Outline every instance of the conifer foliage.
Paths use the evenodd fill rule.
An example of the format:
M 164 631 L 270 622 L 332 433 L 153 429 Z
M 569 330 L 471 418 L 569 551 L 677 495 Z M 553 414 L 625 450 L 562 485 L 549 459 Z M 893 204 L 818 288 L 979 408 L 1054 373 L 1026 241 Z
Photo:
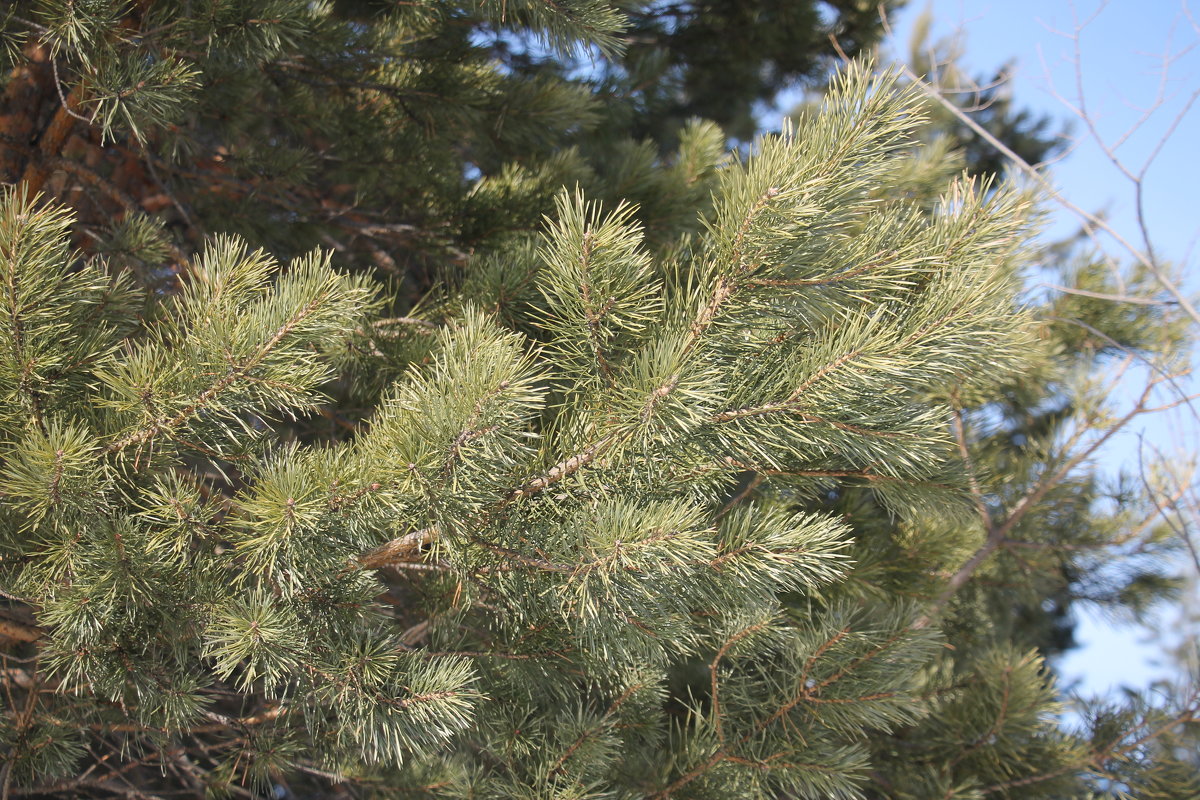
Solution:
M 484 58 L 481 30 L 540 34 L 549 48 L 620 52 L 621 15 L 599 1 L 404 6 L 365 23 L 318 4 L 211 4 L 211 14 L 188 16 L 172 4 L 45 3 L 9 15 L 12 46 L 4 154 L 22 172 L 0 199 L 0 557 L 5 649 L 2 792 L 9 796 L 302 796 L 342 790 L 383 797 L 653 798 L 1052 797 L 1144 787 L 1196 788 L 1196 777 L 1150 729 L 1187 737 L 1159 708 L 1110 707 L 1076 733 L 1055 723 L 1056 691 L 1040 656 L 987 634 L 988 602 L 951 603 L 981 542 L 971 472 L 952 431 L 961 398 L 981 408 L 1040 358 L 1037 315 L 1017 302 L 1034 204 L 1021 191 L 963 177 L 947 183 L 937 204 L 910 197 L 913 148 L 925 122 L 918 94 L 858 61 L 834 81 L 820 107 L 736 157 L 710 123 L 681 127 L 673 156 L 626 141 L 626 175 L 592 170 L 588 144 L 551 156 L 551 142 L 597 109 L 579 83 L 521 74 Z M 38 135 L 19 131 L 13 98 L 36 87 L 46 63 L 77 80 Z M 406 159 L 406 183 L 373 182 L 370 159 Z M 905 551 L 891 571 L 862 551 L 866 541 Z M 415 309 L 414 293 L 431 259 L 446 265 Z M 233 98 L 268 100 L 278 114 L 263 120 Z M 75 135 L 81 161 L 50 152 Z M 318 108 L 326 81 L 336 84 L 333 113 Z M 355 129 L 374 114 L 408 121 Z M 137 162 L 137 179 L 104 171 Z M 527 124 L 535 106 L 561 115 Z

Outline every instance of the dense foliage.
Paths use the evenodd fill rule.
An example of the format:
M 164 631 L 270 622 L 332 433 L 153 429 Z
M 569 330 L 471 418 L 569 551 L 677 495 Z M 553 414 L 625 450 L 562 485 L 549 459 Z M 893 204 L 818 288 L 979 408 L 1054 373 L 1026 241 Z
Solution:
M 718 798 L 1196 796 L 1194 711 L 1133 700 L 1096 702 L 1068 726 L 1045 657 L 1069 644 L 1069 608 L 1080 599 L 1134 611 L 1170 589 L 1155 561 L 1172 542 L 1139 492 L 1107 485 L 1086 463 L 1115 427 L 1087 373 L 1130 353 L 1169 366 L 1185 335 L 1169 307 L 1114 305 L 1076 294 L 1031 299 L 1021 281 L 1046 257 L 1032 245 L 1037 198 L 984 176 L 997 166 L 956 146 L 957 131 L 891 73 L 854 61 L 794 123 L 731 154 L 729 136 L 750 137 L 754 105 L 791 79 L 822 76 L 832 52 L 869 46 L 880 31 L 875 4 L 557 2 L 425 3 L 39 1 L 6 9 L 7 74 L 0 114 L 0 321 L 0 580 L 5 692 L 3 793 L 66 797 L 353 793 L 395 797 Z M 1101 294 L 1109 275 L 1083 254 L 1064 254 L 1065 282 Z M 1038 150 L 1037 128 L 1003 107 L 988 120 Z

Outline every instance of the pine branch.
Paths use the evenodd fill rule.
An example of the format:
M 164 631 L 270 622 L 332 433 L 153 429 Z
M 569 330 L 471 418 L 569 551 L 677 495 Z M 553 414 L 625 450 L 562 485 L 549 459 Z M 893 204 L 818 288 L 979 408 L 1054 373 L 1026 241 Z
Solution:
M 618 430 L 606 435 L 580 451 L 560 461 L 544 473 L 511 490 L 490 509 L 489 514 L 515 500 L 534 496 L 591 463 L 630 434 Z M 359 557 L 358 563 L 366 568 L 375 569 L 407 560 L 437 538 L 436 527 L 410 533 L 390 541 Z M 732 294 L 732 284 L 721 279 L 717 283 L 713 296 L 692 325 L 684 352 L 686 353 L 711 325 L 721 304 Z M 642 418 L 650 414 L 657 403 L 674 389 L 677 379 L 673 378 L 651 392 L 642 410 Z
M 913 628 L 918 630 L 928 626 L 938 614 L 991 556 L 996 551 L 1007 544 L 1009 535 L 1025 516 L 1049 492 L 1073 470 L 1089 458 L 1112 437 L 1134 419 L 1146 412 L 1146 404 L 1157 383 L 1150 381 L 1135 406 L 1086 447 L 1060 464 L 1058 468 L 1041 477 L 1026 493 L 1000 524 L 988 529 L 985 541 L 968 560 L 958 567 L 942 591 L 923 614 L 914 621 Z
M 1085 210 L 1071 202 L 1053 185 L 1049 179 L 946 97 L 936 88 L 917 75 L 906 65 L 900 65 L 906 77 L 927 96 L 959 120 L 1024 174 L 1065 208 L 1094 228 L 1105 232 L 1139 263 L 1148 270 L 1194 322 L 1200 323 L 1200 313 L 1153 257 L 1153 253 L 1138 249 L 1102 218 Z
M 725 743 L 720 704 L 719 667 L 720 663 L 731 648 L 741 640 L 765 629 L 770 625 L 767 621 L 747 626 L 732 636 L 725 639 L 714 655 L 708 666 L 710 677 L 710 692 L 711 712 L 718 742 Z
M 596 735 L 604 729 L 608 721 L 625 702 L 640 689 L 645 688 L 645 683 L 629 685 L 618 697 L 613 700 L 600 718 L 596 725 L 585 730 L 574 740 L 550 766 L 548 772 L 548 779 L 552 780 L 565 771 L 566 763 L 586 742 L 590 738 Z
M 985 531 L 989 537 L 994 527 L 992 518 L 983 496 L 975 466 L 971 457 L 966 438 L 963 416 L 963 410 L 959 404 L 957 392 L 952 395 L 953 404 L 953 429 L 960 456 L 965 466 L 972 499 L 983 524 Z
M 613 376 L 612 368 L 604 354 L 604 345 L 600 336 L 600 322 L 607 309 L 602 307 L 597 309 L 593 302 L 591 285 L 588 276 L 589 263 L 594 241 L 594 233 L 589 229 L 584 232 L 580 258 L 580 266 L 583 278 L 580 284 L 580 289 L 589 338 L 595 359 L 602 376 L 608 385 L 612 386 Z
M 734 743 L 721 745 L 714 753 L 651 796 L 649 800 L 667 800 L 677 791 L 691 783 L 719 764 L 737 757 L 734 749 L 745 745 L 767 728 L 784 718 L 800 704 L 806 702 L 818 703 L 826 699 L 818 697 L 821 690 L 833 685 L 863 665 L 889 651 L 910 632 L 907 628 L 900 630 L 862 656 L 853 659 L 846 665 L 818 683 L 811 683 L 808 676 L 821 657 L 852 632 L 849 627 L 844 627 L 825 640 L 808 659 L 796 682 L 799 690 L 768 715 L 753 725 L 751 729 Z M 895 693 L 876 693 L 875 698 L 891 698 Z M 828 769 L 822 765 L 812 765 L 817 770 Z M 863 696 L 855 699 L 862 701 L 870 698 Z M 840 702 L 835 699 L 826 702 Z
M 110 443 L 106 448 L 106 452 L 113 453 L 120 452 L 132 445 L 142 445 L 161 433 L 169 433 L 184 424 L 195 414 L 205 408 L 223 392 L 238 381 L 246 377 L 247 373 L 256 367 L 305 319 L 313 314 L 333 293 L 327 288 L 297 312 L 286 322 L 243 363 L 235 365 L 223 376 L 198 395 L 189 405 L 170 418 L 161 420 Z

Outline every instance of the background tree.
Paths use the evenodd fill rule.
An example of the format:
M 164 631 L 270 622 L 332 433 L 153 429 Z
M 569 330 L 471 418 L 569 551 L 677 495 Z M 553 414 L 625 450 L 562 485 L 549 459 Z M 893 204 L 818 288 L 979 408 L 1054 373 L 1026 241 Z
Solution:
M 145 213 L 169 228 L 168 240 L 192 249 L 210 232 L 235 231 L 287 257 L 321 245 L 394 278 L 419 282 L 418 294 L 435 278 L 423 260 L 457 258 L 497 236 L 537 226 L 558 186 L 579 183 L 600 198 L 647 201 L 667 193 L 653 162 L 678 145 L 687 119 L 699 112 L 752 136 L 752 106 L 790 80 L 823 76 L 833 52 L 825 36 L 837 35 L 849 53 L 876 40 L 881 30 L 878 17 L 851 4 L 785 3 L 626 3 L 624 16 L 600 0 L 467 4 L 343 2 L 317 5 L 291 0 L 211 4 L 200 10 L 187 4 L 113 1 L 80 6 L 51 2 L 9 5 L 5 27 L 11 68 L 0 110 L 2 174 L 75 207 L 81 224 L 93 230 L 78 243 L 134 256 L 153 232 L 132 221 Z M 748 37 L 744 48 L 727 49 L 731 29 Z M 733 70 L 740 76 L 735 86 L 721 84 Z M 719 51 L 713 49 L 714 36 L 727 37 Z
M 748 164 L 727 157 L 725 135 L 711 123 L 674 121 L 721 93 L 705 57 L 713 33 L 751 5 L 627 6 L 634 36 L 604 3 L 376 6 L 357 4 L 90 5 L 47 3 L 12 9 L 6 24 L 13 62 L 0 121 L 12 188 L 0 213 L 7 346 L 3 370 L 6 688 L 5 793 L 257 792 L 272 784 L 297 793 L 345 780 L 358 791 L 407 796 L 1050 796 L 1144 785 L 1187 797 L 1196 775 L 1172 747 L 1193 709 L 1098 707 L 1080 734 L 1056 725 L 1054 688 L 1036 651 L 1056 646 L 1039 596 L 1105 585 L 1114 545 L 1163 540 L 1131 494 L 1109 515 L 1094 514 L 1099 483 L 1054 433 L 1069 410 L 1095 400 L 1072 376 L 1116 352 L 1171 352 L 1182 332 L 1167 314 L 1097 307 L 1021 310 L 1015 294 L 1029 261 L 1029 198 L 985 184 L 948 183 L 964 161 L 926 122 L 917 93 L 857 67 L 792 134 L 761 140 Z M 720 112 L 740 137 L 755 101 L 786 75 L 815 74 L 823 54 L 779 55 L 784 38 L 730 24 L 750 43 L 726 73 L 765 75 Z M 821 23 L 834 51 L 877 31 L 861 9 Z M 764 3 L 756 13 L 797 30 L 818 17 Z M 581 52 L 612 59 L 581 73 Z M 1105 435 L 1100 412 L 1080 437 Z

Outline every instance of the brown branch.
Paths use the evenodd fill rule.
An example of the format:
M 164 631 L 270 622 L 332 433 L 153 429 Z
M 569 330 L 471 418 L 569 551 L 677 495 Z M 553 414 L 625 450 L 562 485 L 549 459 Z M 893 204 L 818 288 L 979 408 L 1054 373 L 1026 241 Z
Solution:
M 1083 762 L 1069 763 L 1047 772 L 992 784 L 981 789 L 982 794 L 989 794 L 1054 779 L 1066 774 L 1087 770 L 1102 775 L 1104 771 L 1102 765 L 1105 760 L 1117 756 L 1121 756 L 1136 750 L 1145 744 L 1179 725 L 1197 721 L 1196 708 L 1187 708 L 1157 728 L 1149 730 L 1145 734 L 1118 747 L 1120 739 L 1116 739 L 1105 747 L 1092 752 L 1089 759 Z
M 505 502 L 534 495 L 574 473 L 591 462 L 619 440 L 618 435 L 614 433 L 608 435 L 581 451 L 559 462 L 542 475 L 529 481 L 522 486 L 514 490 L 506 497 Z
M 646 684 L 635 684 L 626 688 L 608 707 L 598 723 L 582 732 L 571 745 L 569 745 L 551 767 L 548 776 L 553 778 L 562 773 L 570 757 L 593 735 L 600 730 L 620 706 L 639 689 L 643 688 Z
M 913 438 L 911 434 L 892 431 L 881 431 L 832 419 L 799 413 L 796 401 L 790 400 L 769 403 L 756 407 L 749 407 L 720 412 L 709 417 L 708 422 L 715 424 L 721 424 L 739 419 L 776 413 L 796 413 L 796 422 L 802 424 L 823 424 L 845 431 L 865 436 L 890 439 L 899 438 Z
M 725 740 L 721 721 L 718 670 L 720 662 L 732 646 L 742 639 L 767 627 L 767 623 L 758 623 L 748 626 L 724 641 L 714 656 L 708 667 L 710 675 L 710 688 L 711 710 L 716 730 L 718 740 L 723 744 Z
M 1154 277 L 1194 322 L 1200 323 L 1200 313 L 1154 258 L 1152 254 L 1137 248 L 1100 216 L 1086 211 L 1066 198 L 1053 184 L 1050 180 L 948 99 L 936 88 L 917 75 L 907 65 L 901 64 L 900 68 L 907 78 L 926 95 L 941 106 L 1002 155 L 1020 171 L 1029 177 L 1058 203 L 1092 227 L 1107 234 Z M 881 5 L 881 13 L 884 17 L 885 28 L 890 35 L 891 31 L 886 20 L 886 13 Z
M 727 457 L 724 464 L 746 470 L 754 471 L 766 477 L 834 478 L 848 478 L 869 482 L 898 483 L 913 486 L 920 486 L 944 490 L 952 490 L 956 488 L 948 484 L 926 481 L 920 481 L 901 477 L 886 475 L 871 471 L 870 467 L 860 470 L 827 470 L 781 469 L 768 468 L 735 460 Z M 723 465 L 717 465 L 714 469 L 721 469 Z
M 732 253 L 734 266 L 743 271 L 746 269 L 742 262 L 744 253 L 745 238 L 748 233 L 753 222 L 760 212 L 765 209 L 769 202 L 780 194 L 781 190 L 776 187 L 770 187 L 760 196 L 752 207 L 747 212 L 736 234 Z
M 738 288 L 733 277 L 722 275 L 717 280 L 710 299 L 691 324 L 681 355 L 685 356 L 690 353 L 700 339 L 711 327 L 722 307 Z M 740 225 L 733 244 L 732 259 L 735 267 L 743 273 L 747 269 L 742 263 L 745 237 L 756 217 L 781 190 L 772 186 L 763 194 L 747 212 Z
M 966 471 L 971 494 L 976 509 L 979 514 L 985 530 L 990 534 L 994 527 L 993 521 L 981 490 L 973 460 L 970 454 L 966 438 L 964 422 L 964 412 L 958 401 L 957 390 L 953 395 L 954 404 L 953 413 L 953 429 L 958 448 Z
M 0 617 L 0 635 L 16 642 L 36 642 L 45 635 L 44 629 L 34 625 L 30 625 L 14 620 Z
M 1025 494 L 1001 524 L 988 530 L 985 541 L 973 555 L 956 570 L 943 590 L 930 605 L 927 611 L 915 620 L 912 627 L 917 630 L 926 627 L 979 568 L 996 550 L 1007 543 L 1008 536 L 1030 510 L 1036 506 L 1068 473 L 1084 461 L 1135 418 L 1146 411 L 1146 403 L 1156 383 L 1150 382 L 1133 408 L 1114 423 L 1102 434 L 1075 455 L 1063 461 L 1058 468 L 1041 477 Z
M 362 568 L 377 569 L 401 562 L 413 560 L 435 540 L 438 531 L 437 527 L 430 527 L 415 531 L 389 541 L 358 557 L 357 562 Z
M 838 702 L 815 696 L 824 688 L 835 683 L 860 666 L 887 651 L 911 629 L 900 630 L 869 652 L 856 658 L 829 677 L 817 684 L 810 686 L 807 676 L 819 658 L 851 632 L 849 628 L 842 628 L 820 646 L 807 660 L 803 671 L 797 682 L 799 689 L 796 694 L 759 722 L 736 742 L 724 745 L 706 759 L 650 797 L 650 800 L 666 800 L 678 789 L 690 783 L 716 764 L 726 761 L 732 761 L 738 758 L 732 751 L 748 742 L 756 735 L 789 713 L 802 702 Z M 888 697 L 889 692 L 857 698 Z
M 50 49 L 33 36 L 23 47 L 21 62 L 14 66 L 6 77 L 3 95 L 0 99 L 0 177 L 7 181 L 16 181 L 23 171 L 24 165 L 18 153 L 24 154 L 35 133 L 34 127 L 39 117 L 43 103 L 49 96 L 49 85 L 52 78 L 51 72 L 47 65 L 50 59 Z
M 77 110 L 81 102 L 81 87 L 75 86 L 60 106 L 39 140 L 38 149 L 43 157 L 57 157 L 64 143 L 78 120 Z M 21 179 L 26 185 L 29 196 L 39 192 L 50 174 L 46 162 L 35 158 L 26 167 Z
M 766 479 L 766 475 L 761 472 L 756 472 L 756 474 L 747 482 L 745 486 L 723 505 L 721 509 L 714 515 L 714 519 L 720 519 L 730 512 L 736 506 L 750 496 L 757 487 Z
M 986 732 L 979 736 L 968 746 L 955 755 L 946 765 L 947 770 L 952 768 L 973 753 L 985 746 L 993 737 L 997 735 L 1009 714 L 1009 704 L 1011 699 L 1012 681 L 1012 667 L 1005 667 L 1003 671 L 1003 689 L 998 712 Z
M 372 323 L 372 327 L 377 329 L 383 327 L 391 325 L 404 325 L 413 326 L 433 332 L 435 332 L 440 328 L 437 324 L 431 321 L 413 317 L 402 316 L 397 317 L 381 319 Z

